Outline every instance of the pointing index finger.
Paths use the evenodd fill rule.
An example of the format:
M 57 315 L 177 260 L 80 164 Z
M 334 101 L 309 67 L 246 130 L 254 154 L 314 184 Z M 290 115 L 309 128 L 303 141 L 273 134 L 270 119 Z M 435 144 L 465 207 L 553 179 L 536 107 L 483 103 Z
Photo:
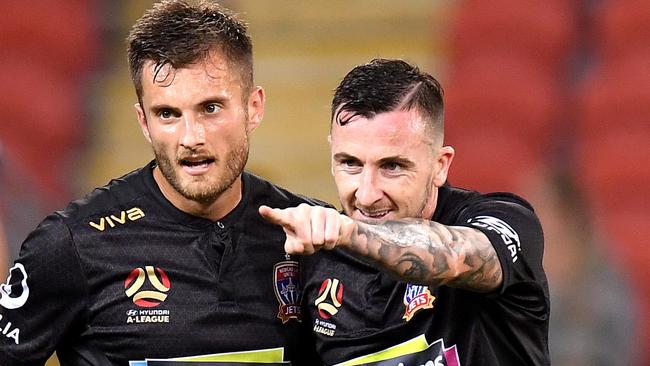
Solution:
M 263 218 L 271 223 L 278 225 L 286 226 L 288 223 L 285 218 L 283 214 L 282 210 L 269 207 L 265 205 L 261 205 L 258 210 L 258 211 Z

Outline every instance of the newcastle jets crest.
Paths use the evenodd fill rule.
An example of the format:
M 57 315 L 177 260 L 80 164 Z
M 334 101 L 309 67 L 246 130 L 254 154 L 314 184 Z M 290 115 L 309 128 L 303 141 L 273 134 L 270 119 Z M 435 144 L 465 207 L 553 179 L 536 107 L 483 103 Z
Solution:
M 403 300 L 405 307 L 405 313 L 403 317 L 407 322 L 413 317 L 416 312 L 420 310 L 433 308 L 433 303 L 435 298 L 430 292 L 427 286 L 407 284 Z
M 279 310 L 278 317 L 285 323 L 292 319 L 300 320 L 301 309 L 300 304 L 301 293 L 300 274 L 299 262 L 287 260 L 277 263 L 274 267 L 274 291 L 279 303 Z

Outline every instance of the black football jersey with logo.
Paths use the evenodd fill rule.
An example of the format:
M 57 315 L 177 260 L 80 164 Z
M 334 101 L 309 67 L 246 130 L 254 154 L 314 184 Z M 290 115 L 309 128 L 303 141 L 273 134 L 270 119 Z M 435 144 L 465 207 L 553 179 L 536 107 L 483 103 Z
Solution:
M 257 212 L 261 204 L 282 208 L 304 203 L 323 204 L 291 193 L 249 173 L 244 173 L 242 199 L 238 206 L 220 221 L 216 222 L 185 214 L 166 200 L 153 179 L 152 171 L 155 166 L 153 162 L 148 166 L 113 181 L 81 200 L 73 202 L 64 210 L 50 215 L 26 239 L 8 280 L 0 289 L 0 365 L 41 365 L 55 350 L 62 365 L 161 365 L 170 360 L 193 362 L 228 362 L 238 365 L 255 359 L 274 364 L 313 365 L 310 349 L 300 318 L 301 283 L 299 260 L 287 257 L 284 250 L 285 235 L 281 227 L 266 222 Z
M 444 185 L 439 191 L 438 204 L 432 220 L 447 225 L 473 227 L 485 233 L 495 248 L 503 269 L 503 286 L 493 293 L 484 294 L 443 286 L 436 288 L 422 284 L 400 282 L 371 263 L 341 250 L 317 253 L 305 262 L 305 293 L 303 307 L 316 338 L 318 351 L 324 364 L 393 366 L 400 365 L 468 366 L 473 365 L 549 365 L 548 342 L 549 300 L 547 282 L 542 265 L 543 235 L 540 224 L 530 205 L 518 197 L 507 193 L 481 194 Z

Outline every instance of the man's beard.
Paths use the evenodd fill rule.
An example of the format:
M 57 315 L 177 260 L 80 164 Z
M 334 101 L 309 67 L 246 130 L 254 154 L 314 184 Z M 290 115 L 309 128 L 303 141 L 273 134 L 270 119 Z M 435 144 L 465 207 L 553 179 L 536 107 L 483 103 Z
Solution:
M 216 181 L 207 186 L 201 184 L 201 187 L 197 188 L 191 187 L 200 184 L 196 182 L 184 184 L 175 170 L 175 166 L 179 166 L 178 163 L 174 164 L 168 156 L 162 152 L 154 150 L 156 161 L 163 176 L 177 192 L 187 199 L 193 201 L 206 205 L 212 204 L 220 197 L 222 193 L 231 188 L 234 183 L 241 174 L 247 162 L 249 151 L 249 146 L 247 138 L 238 146 L 232 150 L 225 156 L 226 162 L 225 170 L 221 172 L 221 176 L 215 177 Z M 220 163 L 216 157 L 213 164 Z

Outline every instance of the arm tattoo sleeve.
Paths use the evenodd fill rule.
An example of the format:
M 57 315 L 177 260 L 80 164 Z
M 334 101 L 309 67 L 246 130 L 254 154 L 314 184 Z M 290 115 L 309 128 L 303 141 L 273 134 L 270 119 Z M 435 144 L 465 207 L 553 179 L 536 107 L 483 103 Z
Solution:
M 487 237 L 481 232 L 472 228 L 456 226 L 447 226 L 427 220 L 419 219 L 404 219 L 397 221 L 389 221 L 379 225 L 375 225 L 358 222 L 352 238 L 349 250 L 367 257 L 381 265 L 404 281 L 435 286 L 446 285 L 481 292 L 489 292 L 499 287 L 502 281 L 502 269 L 495 250 Z

